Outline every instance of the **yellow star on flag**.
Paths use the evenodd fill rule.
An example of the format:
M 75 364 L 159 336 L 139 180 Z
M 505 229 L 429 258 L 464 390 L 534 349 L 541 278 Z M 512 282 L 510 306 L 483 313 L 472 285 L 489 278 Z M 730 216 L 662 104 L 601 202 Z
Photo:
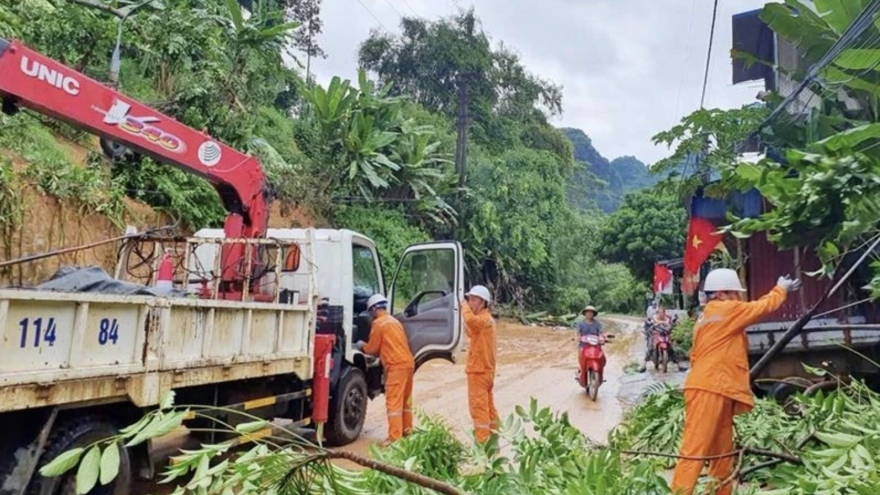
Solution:
M 692 240 L 692 245 L 694 249 L 698 249 L 700 244 L 704 243 L 703 242 L 703 241 L 699 239 L 699 237 L 695 235 Z

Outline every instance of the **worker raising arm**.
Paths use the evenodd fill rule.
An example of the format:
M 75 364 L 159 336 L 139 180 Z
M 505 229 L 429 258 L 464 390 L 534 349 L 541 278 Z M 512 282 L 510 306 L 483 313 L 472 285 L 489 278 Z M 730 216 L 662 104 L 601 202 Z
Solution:
M 733 416 L 750 411 L 754 404 L 749 380 L 747 327 L 757 322 L 784 304 L 787 294 L 800 288 L 800 280 L 780 276 L 776 286 L 767 294 L 753 302 L 742 302 L 743 288 L 735 271 L 730 269 L 715 269 L 706 276 L 704 291 L 712 295 L 694 329 L 694 342 L 691 353 L 691 371 L 684 385 L 685 407 L 685 424 L 680 455 L 684 457 L 708 457 L 730 453 L 733 449 Z M 704 461 L 681 459 L 676 467 L 672 482 L 673 493 L 691 495 L 701 473 Z M 727 480 L 732 472 L 735 455 L 709 461 L 709 475 L 717 481 Z M 731 495 L 733 487 L 730 482 L 715 490 L 715 495 Z
M 470 345 L 468 350 L 466 370 L 467 376 L 469 408 L 474 424 L 476 441 L 484 443 L 489 439 L 492 429 L 497 427 L 498 415 L 494 403 L 493 393 L 496 363 L 496 339 L 495 322 L 489 309 L 491 297 L 487 288 L 477 284 L 466 294 L 461 306 L 467 335 L 470 340 Z
M 385 371 L 386 378 L 385 391 L 388 422 L 388 437 L 384 444 L 391 443 L 410 433 L 412 428 L 412 396 L 414 369 L 414 361 L 405 331 L 400 322 L 387 312 L 388 301 L 382 294 L 374 294 L 367 302 L 368 310 L 373 318 L 369 339 L 367 343 L 359 342 L 354 346 L 366 354 L 379 356 Z

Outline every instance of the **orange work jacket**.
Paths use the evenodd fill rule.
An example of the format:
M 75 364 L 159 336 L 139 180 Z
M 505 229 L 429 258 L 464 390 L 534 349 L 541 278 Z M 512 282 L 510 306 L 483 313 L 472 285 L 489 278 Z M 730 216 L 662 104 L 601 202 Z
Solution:
M 399 369 L 414 368 L 414 361 L 405 331 L 400 322 L 385 311 L 372 321 L 370 336 L 367 343 L 362 347 L 362 352 L 372 355 L 378 355 L 385 369 Z
M 750 411 L 754 404 L 750 384 L 748 360 L 748 338 L 745 329 L 780 307 L 786 299 L 786 291 L 781 287 L 776 285 L 770 292 L 759 299 L 751 302 L 714 300 L 709 302 L 694 329 L 694 342 L 691 352 L 691 369 L 683 388 L 702 390 L 722 395 L 739 402 L 734 413 L 738 414 Z
M 467 335 L 470 340 L 470 346 L 468 350 L 466 369 L 466 373 L 495 373 L 496 367 L 496 330 L 495 321 L 487 307 L 478 313 L 474 313 L 465 300 L 461 306 Z

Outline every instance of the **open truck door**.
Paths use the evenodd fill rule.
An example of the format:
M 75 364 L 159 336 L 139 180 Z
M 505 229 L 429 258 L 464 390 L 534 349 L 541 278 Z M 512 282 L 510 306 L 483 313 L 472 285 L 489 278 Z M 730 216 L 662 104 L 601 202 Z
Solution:
M 454 241 L 443 241 L 410 246 L 405 251 L 397 268 L 388 293 L 392 313 L 402 324 L 407 334 L 410 347 L 415 359 L 416 369 L 429 360 L 440 357 L 454 363 L 454 356 L 461 342 L 462 327 L 460 302 L 464 293 L 464 265 L 461 245 Z

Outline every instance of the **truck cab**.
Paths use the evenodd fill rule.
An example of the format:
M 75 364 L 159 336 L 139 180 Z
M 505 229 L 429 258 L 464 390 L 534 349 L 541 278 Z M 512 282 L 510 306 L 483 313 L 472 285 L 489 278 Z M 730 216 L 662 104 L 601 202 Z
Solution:
M 310 282 L 315 286 L 317 313 L 316 332 L 336 335 L 331 376 L 330 420 L 325 430 L 329 444 L 342 445 L 355 441 L 362 429 L 368 401 L 384 392 L 384 372 L 380 362 L 354 349 L 353 343 L 368 340 L 372 321 L 366 307 L 367 299 L 376 292 L 388 297 L 391 312 L 404 326 L 418 368 L 427 361 L 438 358 L 453 362 L 462 340 L 460 305 L 464 292 L 463 256 L 460 244 L 453 240 L 412 245 L 402 253 L 396 271 L 389 280 L 384 272 L 375 243 L 365 235 L 346 229 L 268 229 L 267 238 L 310 246 L 311 250 L 297 253 L 298 260 L 288 260 L 277 280 L 273 272 L 264 275 L 265 292 L 274 292 L 277 284 L 291 303 L 305 303 Z M 199 278 L 208 278 L 212 260 L 217 259 L 218 244 L 201 244 L 190 259 L 188 270 Z M 202 229 L 195 233 L 195 237 L 222 239 L 223 229 Z

